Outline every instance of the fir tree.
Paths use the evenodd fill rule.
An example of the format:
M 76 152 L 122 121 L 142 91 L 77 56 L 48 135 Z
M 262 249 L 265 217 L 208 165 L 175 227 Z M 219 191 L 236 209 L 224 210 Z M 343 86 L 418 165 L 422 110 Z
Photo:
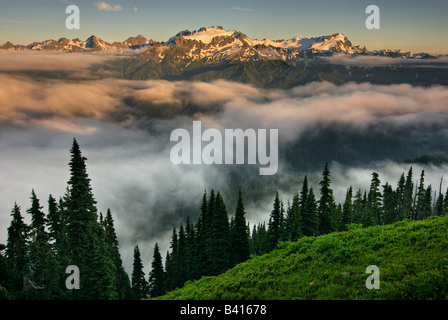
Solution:
M 202 258 L 202 275 L 209 275 L 213 273 L 211 269 L 211 261 L 213 258 L 209 256 L 211 252 L 209 249 L 210 243 L 213 239 L 212 222 L 214 218 L 216 200 L 215 191 L 211 189 L 208 201 L 206 203 L 206 209 L 203 218 L 201 222 L 201 231 L 202 235 L 199 237 L 202 239 L 202 243 L 204 250 L 204 254 Z
M 402 206 L 403 218 L 412 219 L 413 219 L 413 191 L 414 187 L 413 178 L 413 170 L 412 166 L 411 166 L 407 174 L 406 179 L 403 196 Z
M 390 224 L 395 222 L 398 221 L 397 201 L 396 197 L 396 193 L 393 191 L 392 186 L 387 183 L 383 186 L 383 211 L 384 223 L 386 224 Z
M 111 251 L 106 241 L 106 234 L 104 228 L 99 223 L 91 224 L 92 229 L 88 232 L 91 233 L 92 242 L 90 245 L 90 253 L 85 258 L 86 263 L 89 267 L 84 269 L 83 275 L 85 279 L 84 298 L 87 299 L 91 299 L 110 300 L 119 298 L 116 285 L 117 281 L 116 277 L 117 271 L 113 260 Z M 82 284 L 82 276 L 81 278 L 81 286 Z
M 134 248 L 134 253 L 133 268 L 131 280 L 131 286 L 134 297 L 138 299 L 146 298 L 148 293 L 148 285 L 145 279 L 145 275 L 143 269 L 143 264 L 141 259 L 140 250 L 137 244 Z
M 303 212 L 303 210 L 306 206 L 307 197 L 309 192 L 308 185 L 308 180 L 306 175 L 304 178 L 304 180 L 302 185 L 302 189 L 300 193 L 299 204 Z
M 280 230 L 280 234 L 279 241 L 286 241 L 287 239 L 286 233 L 285 230 L 285 211 L 284 207 L 283 200 L 280 200 L 280 222 L 279 226 Z
M 232 257 L 231 262 L 232 266 L 248 260 L 250 255 L 249 244 L 249 236 L 247 230 L 245 215 L 246 214 L 242 197 L 241 188 L 238 193 L 238 197 L 236 209 L 233 222 L 232 224 L 230 241 L 231 239 L 231 249 L 230 247 Z
M 205 190 L 204 192 L 202 202 L 200 210 L 200 215 L 196 224 L 195 229 L 196 239 L 195 243 L 196 255 L 196 261 L 197 259 L 196 267 L 197 271 L 196 276 L 197 277 L 204 274 L 208 266 L 207 261 L 207 253 L 204 249 L 206 246 L 208 231 L 208 209 L 207 194 Z
M 342 210 L 342 222 L 341 222 L 344 229 L 345 229 L 348 224 L 354 223 L 353 204 L 353 199 L 352 201 L 353 195 L 353 190 L 352 186 L 350 186 L 346 193 L 345 199 Z
M 439 194 L 436 201 L 434 211 L 434 215 L 441 216 L 443 215 L 443 208 L 444 200 L 444 196 L 442 192 L 442 187 L 443 175 L 440 182 L 439 190 Z
M 57 252 L 57 247 L 60 243 L 63 229 L 63 223 L 61 213 L 59 209 L 58 210 L 58 205 L 55 198 L 50 194 L 48 200 L 48 208 L 47 221 L 49 236 L 49 240 L 52 245 L 53 250 Z
M 23 277 L 26 271 L 27 261 L 27 257 L 29 242 L 29 228 L 23 220 L 20 207 L 15 203 L 11 213 L 12 219 L 7 231 L 8 231 L 6 250 L 5 254 L 8 271 L 10 278 L 7 288 L 10 292 L 17 292 L 23 290 Z
M 252 229 L 252 231 L 249 238 L 249 245 L 250 253 L 252 256 L 252 254 L 256 255 L 258 254 L 258 250 L 257 233 L 257 225 L 254 225 Z
M 251 253 L 255 255 L 260 255 L 265 253 L 269 251 L 269 240 L 268 233 L 266 229 L 265 223 L 260 223 L 256 226 L 254 226 L 251 237 L 250 243 Z
M 166 292 L 170 291 L 174 289 L 173 280 L 173 273 L 174 265 L 172 261 L 172 257 L 171 253 L 168 251 L 166 252 L 165 261 L 165 272 L 164 289 Z
M 148 284 L 149 292 L 149 297 L 156 297 L 164 294 L 164 290 L 165 274 L 163 269 L 162 260 L 160 253 L 159 247 L 157 242 L 154 247 L 153 260 L 151 266 L 152 268 L 149 274 Z
M 186 259 L 185 263 L 186 269 L 186 275 L 187 279 L 195 279 L 199 277 L 201 271 L 199 268 L 198 249 L 196 241 L 195 226 L 191 221 L 189 216 L 187 216 L 186 226 L 185 230 L 186 238 Z
M 319 234 L 319 227 L 320 223 L 318 211 L 318 205 L 314 193 L 313 188 L 310 188 L 308 194 L 306 198 L 305 207 L 301 209 L 303 220 L 303 234 L 306 236 L 314 236 Z
M 421 219 L 425 219 L 431 216 L 432 214 L 432 187 L 430 184 L 425 191 L 424 201 L 422 210 L 423 214 L 421 218 Z
M 285 226 L 286 240 L 291 241 L 295 241 L 302 236 L 302 219 L 300 209 L 299 193 L 296 193 L 293 198 L 292 203 L 289 207 L 288 205 L 287 215 L 285 221 Z
M 434 211 L 434 215 L 441 216 L 443 215 L 443 210 L 444 198 L 443 194 L 439 193 L 439 194 L 436 201 Z
M 45 225 L 46 219 L 44 214 L 41 210 L 40 202 L 35 193 L 32 189 L 31 202 L 31 208 L 26 211 L 31 215 L 31 232 L 32 238 L 29 247 L 28 269 L 33 271 L 33 275 L 26 285 L 27 293 L 26 292 L 27 299 L 47 299 L 56 295 L 59 294 L 59 279 L 57 275 L 60 274 L 59 266 L 57 263 L 56 257 L 49 243 L 49 236 L 45 229 Z
M 443 205 L 442 216 L 448 215 L 448 189 L 447 187 L 446 193 L 444 199 Z
M 217 275 L 226 270 L 230 265 L 229 242 L 229 224 L 227 210 L 221 195 L 219 191 L 215 198 L 215 204 L 212 206 L 213 212 L 211 216 L 210 231 L 210 235 L 207 240 L 207 247 L 206 247 L 209 264 L 208 275 Z
M 397 184 L 397 187 L 395 191 L 395 198 L 396 202 L 395 215 L 395 221 L 399 221 L 403 219 L 405 216 L 405 196 L 406 180 L 403 172 Z
M 354 223 L 362 223 L 362 215 L 365 205 L 366 205 L 365 202 L 361 189 L 358 189 L 356 193 L 353 202 L 353 203 Z
M 31 237 L 34 238 L 36 237 L 38 233 L 43 233 L 44 231 L 45 226 L 46 222 L 45 216 L 41 209 L 43 208 L 40 204 L 40 202 L 35 193 L 34 189 L 33 188 L 31 195 L 31 201 L 32 205 L 31 206 L 27 211 L 31 216 Z
M 166 278 L 165 281 L 165 287 L 168 292 L 174 289 L 178 286 L 179 280 L 178 282 L 179 277 L 178 270 L 178 238 L 176 229 L 174 226 L 172 234 L 172 239 L 170 244 L 171 252 L 168 252 L 167 255 L 165 265 Z
M 181 286 L 188 280 L 187 275 L 187 264 L 186 266 L 187 254 L 186 247 L 187 247 L 185 230 L 184 229 L 183 224 L 180 225 L 178 240 L 178 245 L 176 259 L 176 271 L 177 275 L 176 286 L 182 287 Z
M 339 202 L 336 206 L 336 209 L 334 215 L 334 230 L 337 231 L 342 231 L 344 226 L 343 226 L 342 222 L 342 218 L 343 212 L 342 206 Z
M 319 212 L 320 221 L 319 230 L 320 234 L 326 234 L 335 231 L 335 216 L 336 206 L 333 195 L 333 191 L 330 186 L 331 181 L 330 178 L 330 172 L 328 167 L 328 163 L 326 163 L 324 168 L 322 181 L 320 183 L 320 196 L 318 212 Z
M 36 239 L 31 242 L 29 248 L 29 258 L 28 267 L 33 269 L 34 273 L 31 280 L 33 285 L 30 287 L 27 293 L 27 299 L 52 299 L 60 296 L 61 292 L 59 286 L 59 276 L 61 272 L 60 266 L 57 262 L 57 258 L 50 245 L 48 242 L 48 234 L 44 233 L 39 233 L 36 238 Z
M 207 203 L 207 207 L 206 214 L 204 220 L 204 231 L 206 235 L 207 238 L 211 237 L 211 227 L 212 221 L 214 217 L 213 216 L 215 212 L 215 208 L 216 200 L 215 191 L 212 189 L 210 193 L 209 199 Z
M 372 205 L 369 201 L 366 192 L 364 192 L 363 199 L 364 205 L 360 214 L 361 220 L 362 225 L 366 227 L 375 225 L 374 213 L 373 210 Z
M 415 207 L 413 219 L 417 220 L 421 220 L 425 218 L 427 209 L 426 206 L 426 190 L 424 184 L 424 180 L 425 172 L 426 171 L 422 170 L 420 178 L 416 196 L 416 205 Z
M 368 196 L 368 200 L 367 204 L 368 206 L 367 210 L 369 211 L 368 216 L 369 216 L 368 220 L 371 220 L 370 225 L 382 224 L 382 217 L 381 206 L 382 196 L 380 190 L 379 191 L 380 185 L 380 181 L 378 173 L 373 172 L 369 191 Z
M 110 209 L 108 209 L 103 223 L 105 231 L 106 238 L 106 242 L 110 251 L 112 259 L 114 263 L 116 272 L 115 279 L 116 280 L 115 285 L 117 289 L 118 297 L 120 300 L 131 299 L 131 288 L 129 278 L 123 266 L 123 264 L 119 250 L 119 242 L 116 233 L 115 229 L 114 222 Z
M 271 212 L 268 226 L 269 244 L 269 251 L 275 249 L 280 239 L 281 233 L 281 214 L 280 201 L 279 196 L 277 191 L 276 195 L 274 200 L 273 209 Z
M 96 202 L 93 196 L 85 164 L 86 158 L 82 156 L 79 145 L 74 138 L 72 146 L 70 151 L 71 157 L 69 164 L 70 170 L 70 178 L 68 182 L 68 192 L 65 197 L 63 205 L 65 209 L 66 219 L 65 233 L 67 238 L 62 248 L 63 253 L 66 263 L 72 264 L 78 266 L 82 273 L 80 280 L 80 290 L 70 290 L 71 297 L 77 299 L 114 299 L 118 297 L 115 285 L 116 281 L 115 276 L 115 266 L 106 244 L 104 230 L 98 221 Z

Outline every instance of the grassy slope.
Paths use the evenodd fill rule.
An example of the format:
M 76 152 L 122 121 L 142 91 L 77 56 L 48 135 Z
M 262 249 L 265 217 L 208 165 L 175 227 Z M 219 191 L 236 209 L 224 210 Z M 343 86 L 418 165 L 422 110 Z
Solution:
M 357 229 L 316 237 L 305 237 L 296 242 L 288 242 L 280 244 L 278 249 L 262 256 L 255 257 L 216 277 L 204 277 L 197 281 L 187 283 L 184 287 L 164 295 L 159 299 L 264 299 L 268 300 L 299 299 L 448 299 L 448 216 L 430 218 L 424 221 L 410 222 L 406 220 L 390 225 Z M 380 272 L 380 289 L 368 290 L 365 285 L 368 276 L 365 272 L 368 265 L 378 265 Z

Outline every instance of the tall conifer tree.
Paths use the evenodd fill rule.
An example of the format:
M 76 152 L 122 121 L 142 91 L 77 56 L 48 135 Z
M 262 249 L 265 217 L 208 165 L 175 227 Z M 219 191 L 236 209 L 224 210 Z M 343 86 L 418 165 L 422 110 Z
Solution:
M 31 207 L 27 211 L 31 216 L 31 242 L 29 248 L 28 269 L 32 270 L 33 274 L 25 285 L 27 289 L 27 298 L 32 299 L 47 299 L 59 294 L 59 280 L 58 276 L 60 273 L 55 254 L 52 250 L 49 241 L 49 236 L 45 229 L 46 219 L 39 201 L 33 189 L 31 197 Z
M 397 195 L 393 190 L 391 185 L 389 185 L 386 181 L 386 183 L 383 187 L 383 222 L 386 224 L 390 224 L 395 222 L 398 221 L 398 216 L 397 205 L 398 207 Z
M 335 230 L 335 218 L 336 206 L 333 195 L 333 191 L 330 186 L 331 181 L 330 178 L 330 172 L 328 167 L 328 163 L 326 163 L 324 168 L 322 180 L 319 184 L 320 184 L 320 197 L 318 210 L 319 214 L 320 220 L 319 230 L 320 234 L 324 234 L 332 232 Z
M 195 242 L 195 249 L 197 253 L 196 259 L 197 261 L 197 272 L 196 276 L 203 275 L 208 265 L 207 262 L 207 254 L 205 250 L 208 232 L 207 228 L 208 226 L 208 209 L 207 194 L 205 190 L 204 192 L 202 202 L 200 210 L 200 215 L 197 222 L 195 226 L 196 241 Z
M 314 193 L 313 188 L 310 188 L 306 199 L 305 206 L 302 210 L 302 216 L 304 220 L 303 225 L 303 232 L 305 236 L 314 236 L 319 234 L 319 229 L 320 221 L 318 211 L 318 204 L 315 197 Z
M 34 188 L 31 193 L 31 206 L 27 211 L 31 216 L 31 238 L 35 238 L 38 233 L 44 232 L 44 230 L 46 222 L 45 216 L 41 209 L 43 208 L 40 204 L 40 202 L 35 193 Z
M 300 207 L 299 193 L 296 193 L 293 198 L 292 203 L 288 208 L 285 220 L 285 228 L 286 240 L 291 241 L 295 241 L 301 237 L 303 233 L 302 232 L 302 219 Z
M 148 285 L 145 279 L 145 274 L 143 269 L 143 265 L 140 252 L 138 245 L 134 246 L 134 253 L 133 268 L 131 280 L 131 286 L 133 293 L 135 299 L 139 299 L 146 298 L 148 293 Z
M 103 222 L 105 231 L 106 238 L 106 242 L 110 251 L 111 256 L 114 263 L 116 272 L 115 277 L 115 285 L 117 289 L 118 297 L 120 300 L 131 299 L 131 291 L 130 281 L 128 276 L 124 268 L 121 256 L 119 250 L 119 242 L 116 233 L 115 229 L 114 222 L 110 209 L 108 209 L 106 215 Z
M 165 265 L 166 280 L 165 278 L 165 287 L 167 291 L 171 291 L 180 285 L 179 277 L 179 247 L 178 234 L 174 226 L 172 234 L 172 239 L 170 244 L 171 252 L 168 252 Z
M 55 198 L 50 194 L 48 200 L 48 208 L 47 221 L 49 236 L 49 240 L 52 245 L 53 250 L 57 253 L 57 248 L 61 241 L 61 238 L 64 225 L 62 219 L 61 211 L 59 210 L 58 205 Z
M 368 203 L 369 215 L 371 215 L 372 225 L 382 224 L 382 214 L 381 210 L 382 202 L 382 196 L 380 190 L 380 181 L 378 173 L 374 172 L 373 171 L 372 176 L 371 183 L 368 195 Z
M 344 230 L 347 227 L 345 226 L 354 222 L 353 203 L 353 189 L 351 185 L 347 191 L 342 210 L 342 226 Z
M 362 223 L 362 215 L 365 205 L 365 197 L 363 197 L 363 194 L 360 188 L 359 188 L 356 193 L 354 197 L 353 203 L 354 221 L 356 223 Z
M 444 194 L 443 196 L 442 189 L 443 175 L 441 178 L 439 189 L 439 194 L 438 194 L 434 209 L 433 215 L 442 216 L 443 214 Z
M 23 277 L 26 271 L 27 261 L 27 257 L 29 242 L 29 226 L 25 223 L 21 214 L 21 208 L 15 203 L 11 213 L 12 219 L 7 231 L 8 231 L 7 242 L 5 254 L 8 271 L 10 277 L 10 281 L 8 285 L 8 290 L 12 292 L 18 292 L 23 290 Z
M 397 187 L 395 191 L 395 200 L 396 204 L 395 213 L 395 220 L 398 221 L 402 220 L 404 218 L 405 204 L 405 187 L 406 181 L 404 173 L 402 173 L 397 184 Z
M 195 228 L 194 224 L 191 221 L 189 215 L 187 217 L 185 232 L 186 236 L 186 259 L 185 263 L 186 269 L 186 275 L 187 279 L 195 279 L 200 276 L 199 264 L 198 255 L 198 248 L 196 239 Z
M 425 176 L 425 172 L 426 171 L 422 170 L 417 191 L 416 200 L 416 204 L 414 212 L 414 219 L 419 220 L 421 220 L 425 218 L 431 214 L 431 208 L 432 190 L 429 190 L 429 195 L 426 188 L 425 187 L 424 182 Z
M 445 194 L 443 205 L 442 208 L 442 214 L 440 215 L 443 215 L 441 216 L 448 215 L 448 187 Z
M 231 231 L 231 239 L 230 237 L 231 245 L 232 265 L 236 265 L 249 259 L 250 254 L 249 247 L 249 237 L 246 223 L 245 214 L 246 214 L 242 197 L 241 188 L 238 193 L 238 197 L 237 204 Z
M 229 223 L 227 210 L 221 195 L 219 191 L 214 199 L 213 212 L 211 216 L 210 230 L 206 248 L 209 264 L 208 275 L 217 275 L 226 270 L 230 264 L 229 241 Z
M 151 266 L 151 270 L 149 274 L 148 284 L 149 294 L 150 297 L 156 297 L 161 295 L 165 292 L 164 288 L 165 278 L 165 274 L 163 269 L 162 260 L 158 243 L 156 243 L 154 249 L 153 258 Z
M 188 280 L 187 277 L 188 272 L 187 269 L 187 240 L 185 230 L 182 223 L 181 223 L 179 231 L 178 242 L 178 247 L 176 259 L 177 286 L 181 287 Z
M 278 192 L 276 192 L 276 195 L 274 201 L 273 208 L 271 212 L 269 221 L 268 226 L 269 244 L 269 251 L 274 249 L 277 245 L 280 239 L 281 233 L 281 214 L 280 201 Z
M 404 190 L 403 199 L 402 211 L 403 213 L 403 218 L 412 219 L 413 219 L 413 193 L 414 189 L 413 174 L 413 167 L 411 166 L 407 173 Z
M 116 299 L 118 296 L 115 285 L 116 281 L 115 277 L 116 271 L 110 252 L 107 248 L 103 226 L 98 222 L 98 218 L 96 204 L 91 187 L 85 164 L 86 158 L 82 156 L 79 145 L 74 138 L 72 146 L 70 151 L 71 157 L 69 164 L 70 170 L 70 178 L 68 182 L 68 193 L 65 198 L 64 203 L 66 218 L 66 223 L 65 232 L 67 236 L 67 240 L 63 248 L 63 252 L 67 263 L 75 265 L 80 269 L 80 290 L 71 290 L 71 297 L 77 299 Z

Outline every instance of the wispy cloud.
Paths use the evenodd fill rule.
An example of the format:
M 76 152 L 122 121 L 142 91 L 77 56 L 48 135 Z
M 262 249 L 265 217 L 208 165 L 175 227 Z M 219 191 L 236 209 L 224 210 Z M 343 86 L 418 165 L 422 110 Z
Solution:
M 111 6 L 110 4 L 103 2 L 96 2 L 95 4 L 98 10 L 101 11 L 120 11 L 122 10 L 122 6 L 120 5 Z
M 423 65 L 424 66 L 428 64 L 428 59 L 398 59 L 390 57 L 380 56 L 350 56 L 343 54 L 336 54 L 329 57 L 323 57 L 321 58 L 333 64 L 345 65 L 350 66 L 366 67 L 385 66 L 390 66 L 403 65 L 407 64 L 416 67 Z M 441 57 L 439 58 L 430 60 L 431 67 L 446 67 L 445 65 L 448 61 L 448 57 Z
M 232 9 L 236 11 L 252 12 L 255 10 L 247 8 L 242 8 L 237 6 L 233 6 Z

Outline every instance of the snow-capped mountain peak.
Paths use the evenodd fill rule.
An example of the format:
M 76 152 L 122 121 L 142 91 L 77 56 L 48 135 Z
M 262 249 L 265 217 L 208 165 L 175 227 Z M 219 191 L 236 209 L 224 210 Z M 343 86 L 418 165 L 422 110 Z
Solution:
M 364 51 L 362 47 L 354 47 L 344 34 L 340 33 L 336 33 L 329 36 L 322 36 L 309 38 L 296 36 L 287 40 L 271 40 L 266 38 L 262 40 L 254 39 L 250 39 L 249 37 L 237 30 L 227 30 L 220 26 L 215 26 L 206 28 L 204 27 L 192 32 L 188 30 L 182 31 L 167 41 L 165 44 L 177 46 L 191 40 L 200 42 L 205 45 L 214 46 L 219 44 L 220 48 L 224 45 L 229 46 L 249 46 L 253 47 L 258 46 L 268 47 L 275 50 L 294 50 L 298 51 L 309 50 L 315 53 L 321 52 L 325 53 L 334 52 L 357 53 Z M 221 40 L 226 39 L 225 43 Z
M 215 26 L 217 27 L 201 28 L 199 30 L 195 31 L 183 36 L 184 39 L 189 40 L 195 40 L 203 42 L 204 44 L 208 44 L 216 37 L 230 37 L 234 35 L 236 31 L 234 30 L 226 30 L 224 29 L 220 26 Z
M 171 48 L 184 48 L 177 53 L 186 51 L 175 59 L 181 61 L 203 61 L 211 63 L 237 60 L 241 61 L 275 59 L 292 62 L 302 57 L 321 56 L 326 56 L 338 53 L 349 54 L 361 54 L 380 55 L 405 58 L 436 58 L 428 54 L 414 54 L 402 52 L 395 50 L 367 51 L 366 47 L 353 45 L 343 33 L 313 37 L 305 37 L 295 36 L 286 40 L 252 39 L 240 31 L 232 29 L 227 30 L 220 26 L 212 26 L 204 27 L 194 31 L 185 30 L 178 33 L 165 42 L 156 42 L 152 40 L 147 40 L 144 36 L 131 37 L 124 41 L 109 43 L 93 35 L 84 41 L 73 39 L 62 38 L 57 41 L 52 39 L 27 45 L 15 45 L 10 42 L 5 42 L 0 49 L 11 50 L 51 50 L 67 52 L 80 51 L 98 51 L 148 48 L 149 51 L 157 43 L 157 59 L 163 59 L 159 55 L 161 51 Z

